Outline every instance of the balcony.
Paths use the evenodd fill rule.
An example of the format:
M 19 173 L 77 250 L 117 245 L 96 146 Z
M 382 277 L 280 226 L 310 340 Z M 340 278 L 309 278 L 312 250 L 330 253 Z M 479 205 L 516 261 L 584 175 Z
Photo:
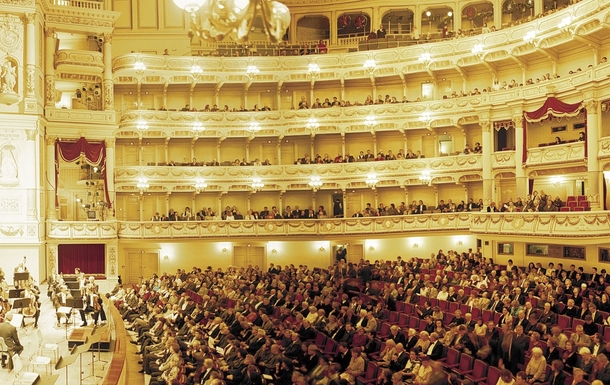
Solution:
M 380 181 L 378 186 L 398 186 L 421 185 L 419 178 L 423 170 L 429 170 L 435 183 L 452 183 L 463 182 L 466 175 L 468 181 L 479 180 L 482 167 L 482 155 L 474 154 L 429 158 L 388 161 L 306 165 L 252 166 L 181 166 L 117 167 L 115 171 L 116 192 L 133 192 L 137 177 L 145 176 L 151 185 L 149 192 L 174 191 L 194 191 L 194 178 L 205 178 L 208 185 L 213 186 L 219 191 L 232 191 L 248 189 L 254 175 L 264 179 L 266 184 L 272 189 L 274 185 L 282 190 L 289 189 L 311 189 L 307 184 L 313 174 L 318 175 L 327 186 L 335 186 L 341 188 L 366 188 L 365 177 L 372 172 L 376 174 Z M 160 191 L 155 189 L 162 186 Z
M 610 212 L 558 213 L 501 213 L 465 212 L 457 213 L 416 215 L 312 220 L 302 219 L 287 220 L 229 221 L 130 222 L 124 221 L 88 222 L 71 222 L 51 221 L 47 222 L 47 238 L 53 239 L 94 240 L 129 239 L 197 239 L 201 238 L 214 239 L 250 237 L 266 237 L 273 239 L 279 237 L 305 237 L 352 235 L 372 235 L 417 236 L 428 235 L 432 232 L 437 233 L 462 233 L 466 232 L 483 235 L 498 235 L 530 237 L 554 237 L 582 239 L 610 236 Z
M 104 68 L 102 52 L 83 50 L 59 50 L 57 53 L 55 63 L 58 72 L 94 75 L 101 75 Z
M 97 1 L 93 1 L 71 0 L 51 0 L 52 5 L 62 7 L 68 7 L 84 9 L 91 10 L 103 10 L 103 2 Z
M 86 124 L 100 124 L 115 125 L 115 111 L 101 111 L 77 109 L 64 109 L 52 107 L 47 107 L 45 110 L 45 116 L 49 121 L 54 122 L 79 123 Z
M 584 152 L 585 150 L 585 142 L 573 142 L 570 143 L 533 148 L 528 148 L 527 165 L 528 167 L 537 166 L 546 166 L 554 164 L 561 164 L 577 162 L 582 162 L 585 158 Z
M 117 221 L 90 222 L 76 221 L 47 221 L 47 238 L 52 239 L 90 240 L 95 239 L 101 240 L 108 239 L 117 239 Z

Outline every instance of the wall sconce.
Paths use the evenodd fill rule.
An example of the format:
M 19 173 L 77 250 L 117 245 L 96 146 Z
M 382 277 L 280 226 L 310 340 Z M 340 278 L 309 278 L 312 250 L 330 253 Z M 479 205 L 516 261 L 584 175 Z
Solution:
M 463 246 L 463 242 L 461 241 L 459 241 L 455 244 L 458 246 Z
M 369 248 L 369 251 L 373 252 L 374 250 L 375 252 L 375 247 L 371 245 Z
M 226 248 L 224 248 L 220 251 L 223 253 L 227 253 L 228 251 L 228 249 Z
M 167 255 L 166 254 L 163 258 L 164 261 L 169 261 L 169 256 Z
M 321 247 L 318 249 L 320 253 L 322 253 L 326 251 L 327 250 L 323 247 Z
M 273 254 L 277 254 L 277 250 L 274 248 L 272 249 L 271 250 L 272 255 Z
M 418 248 L 419 246 L 419 244 L 417 243 L 415 243 L 411 246 L 414 248 Z

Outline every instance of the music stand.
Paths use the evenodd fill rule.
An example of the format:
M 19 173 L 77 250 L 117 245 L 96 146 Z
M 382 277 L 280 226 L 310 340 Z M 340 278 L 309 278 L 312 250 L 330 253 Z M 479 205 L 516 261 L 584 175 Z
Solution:
M 87 339 L 84 344 L 80 345 L 76 345 L 71 349 L 70 354 L 73 355 L 77 355 L 79 358 L 80 373 L 79 374 L 80 383 L 82 384 L 83 376 L 82 377 L 83 372 L 82 365 L 82 353 L 86 352 L 90 349 L 91 345 L 87 343 Z
M 86 337 L 84 345 L 89 345 L 92 347 L 89 349 L 91 353 L 91 365 L 90 363 L 92 370 L 91 375 L 87 376 L 82 379 L 86 379 L 90 377 L 99 378 L 103 378 L 103 376 L 96 375 L 95 372 L 95 360 L 94 362 L 95 354 L 94 356 L 95 350 L 92 348 L 93 344 L 97 343 L 98 345 L 98 350 L 99 348 L 100 343 L 102 335 L 102 334 L 99 333 L 94 335 L 93 334 L 87 337 Z
M 72 307 L 66 306 L 61 306 L 63 307 L 59 307 L 56 311 L 56 313 L 62 314 L 66 317 L 65 330 L 65 339 L 67 342 L 68 338 L 68 324 L 69 326 L 72 311 Z
M 78 298 L 68 298 L 70 299 L 66 299 L 66 305 L 70 307 L 72 307 L 72 309 L 84 310 L 84 302 L 82 299 Z M 74 319 L 72 321 L 76 327 L 76 323 Z M 74 316 L 73 312 L 70 313 L 71 317 Z M 86 318 L 84 321 L 82 319 L 81 321 L 86 322 Z
M 21 292 L 25 291 L 23 290 L 25 289 L 9 289 L 9 299 L 12 299 L 21 298 Z
M 73 354 L 66 356 L 60 356 L 60 357 L 55 366 L 55 369 L 58 370 L 65 368 L 66 370 L 66 385 L 68 385 L 69 374 L 68 371 L 68 366 L 74 363 L 78 357 L 78 355 L 71 355 Z M 82 377 L 81 379 L 81 384 L 82 382 Z M 83 376 L 78 376 L 81 377 Z
M 57 374 L 53 374 L 49 375 L 40 375 L 40 378 L 36 385 L 54 385 L 59 377 L 59 375 Z M 66 380 L 66 385 L 67 383 L 67 378 Z
M 98 361 L 104 363 L 103 367 L 109 362 L 105 360 L 102 360 L 101 355 L 101 338 L 105 333 L 109 331 L 109 326 L 108 324 L 101 327 L 94 327 L 91 335 L 94 336 L 98 335 L 100 336 L 100 340 L 97 345 Z
M 19 281 L 25 281 L 29 280 L 30 276 L 30 273 L 28 272 L 22 272 L 20 273 L 14 273 L 14 282 Z

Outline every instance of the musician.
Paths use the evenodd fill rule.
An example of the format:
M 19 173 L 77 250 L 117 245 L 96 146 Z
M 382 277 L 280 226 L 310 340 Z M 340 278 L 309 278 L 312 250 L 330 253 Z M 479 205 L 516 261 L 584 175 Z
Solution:
M 23 262 L 19 263 L 14 269 L 14 273 L 24 273 L 29 271 L 25 265 L 26 261 L 26 257 L 24 256 L 23 258 Z M 26 281 L 24 280 L 14 280 L 14 285 L 16 289 L 21 289 L 25 285 Z
M 26 286 L 25 291 L 21 292 L 20 297 L 25 299 L 29 299 L 28 306 L 22 309 L 22 314 L 26 317 L 33 317 L 35 321 L 34 328 L 38 328 L 38 322 L 40 315 L 39 303 L 38 302 L 39 296 L 39 292 L 36 286 L 32 285 L 33 280 L 31 278 L 29 283 Z
M 23 352 L 24 348 L 20 343 L 16 328 L 10 324 L 10 319 L 11 315 L 9 315 L 5 322 L 4 316 L 0 316 L 0 337 L 2 337 L 8 349 L 8 369 L 12 371 L 13 367 L 12 356 L 15 354 L 19 355 Z M 2 366 L 5 366 L 4 359 L 5 355 L 2 355 Z
M 92 304 L 93 310 L 93 315 L 94 325 L 98 326 L 97 325 L 99 319 L 101 315 L 101 323 L 105 323 L 107 320 L 106 314 L 103 307 L 103 301 L 101 297 L 97 291 L 97 285 L 91 289 L 91 295 L 89 299 L 93 305 Z
M 68 316 L 70 315 L 58 312 L 57 311 L 60 307 L 66 306 L 66 300 L 72 297 L 68 290 L 67 286 L 63 285 L 59 287 L 59 292 L 53 296 L 53 304 L 56 310 L 57 319 L 57 326 L 60 327 L 61 325 L 61 318 L 64 317 L 66 318 L 66 323 L 68 323 Z

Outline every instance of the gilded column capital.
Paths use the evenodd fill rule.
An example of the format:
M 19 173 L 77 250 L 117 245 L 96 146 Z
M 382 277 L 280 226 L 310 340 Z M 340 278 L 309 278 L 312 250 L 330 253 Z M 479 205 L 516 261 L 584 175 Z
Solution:
M 599 104 L 599 101 L 595 100 L 588 100 L 583 102 L 583 104 L 587 111 L 587 114 L 593 114 L 597 113 L 597 108 Z
M 57 139 L 57 137 L 53 136 L 50 136 L 46 137 L 46 142 L 47 146 L 54 146 Z
M 48 37 L 55 38 L 56 36 L 56 28 L 45 28 L 44 33 L 45 33 L 45 37 L 50 38 Z
M 26 24 L 34 24 L 36 20 L 36 14 L 34 13 L 26 13 L 24 16 L 24 20 Z
M 116 142 L 115 138 L 109 138 L 105 139 L 106 148 L 114 148 L 115 146 L 115 142 Z
M 515 124 L 515 128 L 518 129 L 521 127 L 522 127 L 523 121 L 523 115 L 517 115 L 513 116 L 513 119 L 512 119 Z
M 104 41 L 104 43 L 107 43 L 112 44 L 113 34 L 103 34 L 102 37 Z
M 482 132 L 490 132 L 491 128 L 491 122 L 488 120 L 484 120 L 479 122 L 480 126 L 481 126 Z

